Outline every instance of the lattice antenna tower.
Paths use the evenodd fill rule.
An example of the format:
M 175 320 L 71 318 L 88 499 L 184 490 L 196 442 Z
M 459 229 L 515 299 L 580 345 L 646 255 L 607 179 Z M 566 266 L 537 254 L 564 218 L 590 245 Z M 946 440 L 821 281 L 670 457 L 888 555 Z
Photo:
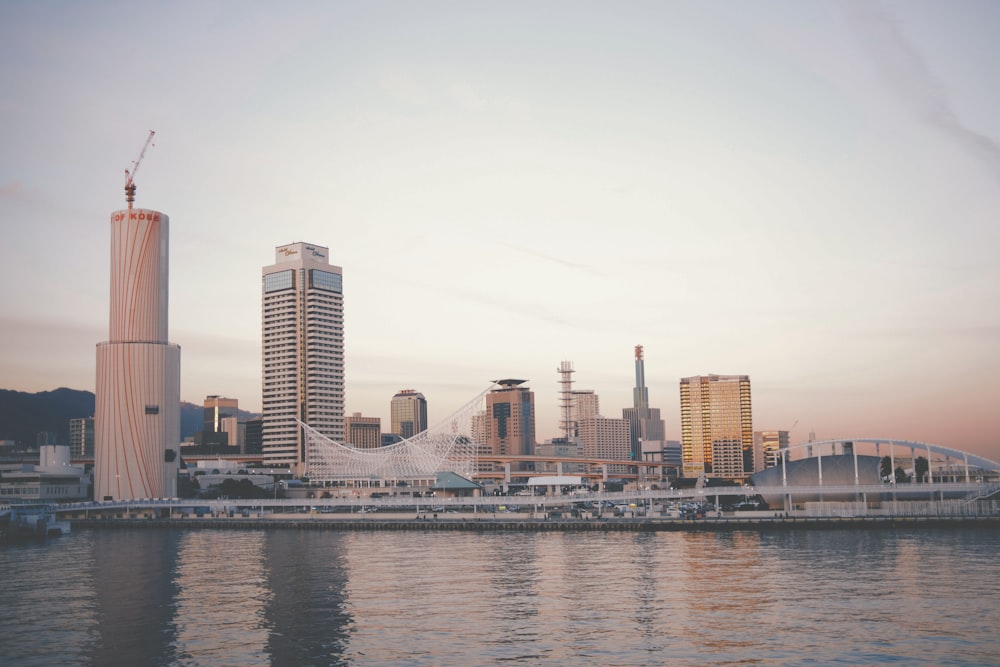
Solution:
M 560 408 L 562 416 L 560 424 L 561 428 L 568 443 L 573 441 L 575 434 L 575 425 L 572 414 L 573 402 L 572 386 L 574 381 L 572 378 L 574 371 L 573 366 L 571 361 L 562 361 L 557 371 L 560 376 L 559 384 L 560 386 Z

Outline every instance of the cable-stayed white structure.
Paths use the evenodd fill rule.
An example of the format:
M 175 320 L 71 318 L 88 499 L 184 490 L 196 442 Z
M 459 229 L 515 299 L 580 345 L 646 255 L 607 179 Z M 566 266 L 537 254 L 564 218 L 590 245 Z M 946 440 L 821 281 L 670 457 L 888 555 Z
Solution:
M 491 386 L 437 425 L 391 446 L 374 449 L 357 449 L 332 440 L 301 422 L 306 441 L 306 474 L 313 483 L 377 479 L 390 480 L 433 479 L 437 472 L 450 471 L 468 478 L 475 472 L 480 438 L 474 428 L 474 418 L 483 412 L 484 398 Z

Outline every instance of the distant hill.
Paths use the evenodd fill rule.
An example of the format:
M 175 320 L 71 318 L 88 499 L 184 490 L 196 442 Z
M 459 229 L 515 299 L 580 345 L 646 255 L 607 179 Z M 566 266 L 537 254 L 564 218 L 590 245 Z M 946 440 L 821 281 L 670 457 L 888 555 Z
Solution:
M 69 419 L 94 416 L 95 396 L 92 392 L 61 388 L 54 390 L 36 393 L 30 393 L 8 390 L 0 390 L 0 440 L 14 440 L 22 447 L 35 447 L 38 432 L 54 432 L 58 442 L 66 445 L 69 441 Z
M 55 432 L 58 444 L 69 444 L 69 420 L 74 418 L 93 417 L 95 408 L 95 396 L 93 392 L 61 388 L 51 391 L 31 393 L 0 389 L 0 440 L 14 440 L 22 447 L 35 447 L 38 432 Z M 181 401 L 181 440 L 190 437 L 201 429 L 203 421 L 203 406 Z M 243 420 L 257 416 L 253 413 L 239 410 L 239 418 Z

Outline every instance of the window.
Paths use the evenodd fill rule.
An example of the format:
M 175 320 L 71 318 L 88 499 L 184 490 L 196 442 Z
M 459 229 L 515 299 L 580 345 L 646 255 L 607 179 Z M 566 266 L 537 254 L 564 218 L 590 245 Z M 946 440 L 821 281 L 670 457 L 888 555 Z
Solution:
M 313 269 L 309 271 L 310 286 L 311 288 L 340 293 L 342 292 L 342 275 L 335 273 Z
M 263 289 L 265 293 L 294 288 L 294 271 L 290 269 L 288 270 L 270 274 L 263 276 Z

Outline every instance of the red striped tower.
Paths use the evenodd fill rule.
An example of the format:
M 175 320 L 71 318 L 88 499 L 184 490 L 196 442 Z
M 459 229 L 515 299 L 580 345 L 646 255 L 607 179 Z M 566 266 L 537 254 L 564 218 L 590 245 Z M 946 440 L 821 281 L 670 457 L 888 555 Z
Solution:
M 111 213 L 111 278 L 109 340 L 98 344 L 95 422 L 95 500 L 118 500 L 175 497 L 179 461 L 180 411 L 180 347 L 167 341 L 168 307 L 168 216 L 157 211 L 131 208 Z

